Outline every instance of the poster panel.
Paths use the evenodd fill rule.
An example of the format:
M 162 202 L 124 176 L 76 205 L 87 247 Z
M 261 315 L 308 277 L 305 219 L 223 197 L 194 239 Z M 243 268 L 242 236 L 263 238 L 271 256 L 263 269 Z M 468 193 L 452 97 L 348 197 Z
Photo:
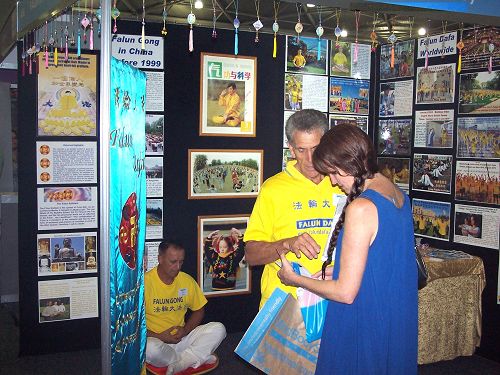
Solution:
M 303 109 L 315 109 L 322 112 L 328 112 L 328 98 L 326 94 L 328 91 L 328 77 L 324 76 L 295 74 L 287 73 L 285 75 L 285 80 L 284 109 L 287 110 L 297 111 Z
M 500 44 L 500 28 L 495 26 L 490 26 L 486 27 L 476 27 L 464 30 L 463 33 L 463 39 L 464 47 L 462 51 L 462 71 L 474 69 L 487 69 L 490 63 L 490 57 L 492 67 L 496 67 L 500 66 Z M 493 44 L 493 48 L 490 52 L 490 45 Z
M 378 132 L 377 136 L 378 136 L 377 146 L 379 154 L 388 155 L 399 155 L 408 156 L 410 155 L 410 151 L 412 128 L 412 119 L 387 119 L 383 120 L 379 120 Z
M 38 295 L 39 323 L 46 323 L 58 321 L 73 320 L 98 317 L 98 305 L 99 301 L 98 288 L 98 277 L 89 277 L 87 278 L 80 278 L 40 281 L 38 283 Z
M 401 81 L 382 83 L 380 85 L 380 92 L 379 115 L 380 117 L 403 116 L 413 116 L 413 80 L 404 80 L 406 81 Z
M 163 238 L 163 199 L 146 199 L 146 239 L 159 239 Z
M 328 55 L 328 40 L 301 36 L 302 37 L 286 35 L 286 54 L 285 71 L 288 72 L 327 75 Z
M 500 216 L 500 208 L 472 206 L 455 204 L 455 215 L 454 242 L 489 248 L 499 250 Z
M 474 73 L 460 74 L 459 95 L 459 113 L 464 114 L 494 114 L 500 112 L 500 70 L 490 72 L 484 71 Z
M 384 80 L 396 78 L 414 77 L 414 53 L 415 51 L 414 42 L 416 42 L 412 39 L 410 40 L 394 43 L 394 63 L 392 68 L 391 65 L 391 58 L 393 45 L 387 44 L 381 46 L 380 65 L 380 79 Z
M 98 202 L 98 194 L 97 187 L 46 187 L 37 189 L 38 230 L 72 229 L 91 228 L 97 227 Z
M 257 57 L 201 53 L 200 90 L 200 113 L 199 136 L 230 136 L 255 137 L 256 131 L 256 104 L 257 82 Z
M 112 56 L 139 69 L 147 69 L 164 70 L 163 58 L 164 52 L 163 42 L 164 38 L 160 36 L 158 37 L 146 35 L 143 40 L 141 35 L 113 34 L 111 42 Z
M 453 138 L 454 110 L 428 110 L 424 111 L 415 111 L 415 126 L 414 147 L 439 148 L 453 148 Z
M 158 265 L 158 250 L 160 243 L 160 241 L 147 241 L 145 242 L 145 246 L 144 263 L 143 261 L 144 268 L 144 272 L 146 272 L 152 269 Z
M 37 171 L 37 184 L 60 184 L 97 183 L 97 142 L 64 142 L 36 141 Z
M 417 67 L 416 90 L 416 104 L 427 104 L 450 103 L 454 103 L 456 64 L 452 63 L 450 64 L 430 65 L 427 67 Z
M 151 112 L 149 111 L 163 112 L 165 109 L 164 97 L 165 99 L 164 90 L 164 71 L 159 72 L 145 71 L 147 77 L 146 94 L 146 100 L 142 99 L 140 101 L 134 100 L 132 109 L 137 109 L 140 105 L 141 109 L 146 104 L 146 111 Z
M 330 77 L 330 99 L 329 104 L 330 112 L 336 113 L 364 115 L 368 115 L 369 109 L 369 99 L 370 81 L 337 77 Z
M 111 365 L 112 373 L 121 374 L 140 374 L 145 361 L 146 331 L 144 301 L 144 274 L 143 263 L 146 228 L 146 194 L 145 157 L 146 147 L 145 128 L 146 116 L 146 74 L 112 57 L 111 62 L 111 89 L 110 118 L 110 185 L 109 189 L 110 199 L 109 229 L 110 295 Z M 156 88 L 163 98 L 163 88 Z
M 457 161 L 456 165 L 455 190 L 455 199 L 460 200 L 474 202 L 486 203 L 500 205 L 500 162 L 468 161 Z
M 81 232 L 79 233 L 57 233 L 37 234 L 38 266 L 38 276 L 65 275 L 79 273 L 97 273 L 98 260 L 97 241 L 97 232 Z
M 358 127 L 368 134 L 368 116 L 354 116 L 337 114 L 333 114 L 329 116 L 329 128 L 333 127 L 340 124 L 349 124 Z
M 419 38 L 418 41 L 417 59 L 422 59 L 436 57 L 442 57 L 450 55 L 455 55 L 457 52 L 457 33 L 458 32 L 454 31 L 437 35 L 431 35 L 423 38 Z
M 163 170 L 163 157 L 145 157 L 146 183 L 146 193 L 148 197 L 163 197 L 163 181 L 164 177 Z
M 458 117 L 457 136 L 457 157 L 489 159 L 500 159 L 500 117 Z
M 335 76 L 343 76 L 358 79 L 370 79 L 371 65 L 371 59 L 372 53 L 370 45 L 356 43 L 342 42 L 338 42 L 338 46 L 332 42 L 330 58 L 330 75 Z M 345 62 L 344 57 L 341 55 L 345 55 L 347 62 Z
M 245 259 L 245 245 L 243 238 L 249 219 L 249 215 L 230 215 L 226 216 L 198 216 L 198 282 L 202 289 L 205 296 L 224 296 L 251 293 L 251 273 Z
M 453 159 L 451 155 L 419 154 L 414 154 L 413 163 L 413 177 L 412 190 L 416 190 L 440 193 L 451 194 L 451 184 Z
M 38 136 L 96 136 L 97 100 L 97 55 L 85 54 L 77 55 L 69 52 L 67 61 L 58 58 L 57 66 L 50 53 L 48 64 L 48 68 L 40 69 L 38 75 L 37 109 L 38 117 Z M 38 66 L 44 66 L 44 54 L 38 53 Z
M 146 114 L 146 155 L 151 156 L 158 156 L 164 154 L 164 115 L 150 114 Z
M 434 201 L 412 198 L 412 206 L 414 226 L 414 234 L 420 236 L 445 241 L 449 241 L 450 233 L 450 216 L 451 204 L 447 202 Z

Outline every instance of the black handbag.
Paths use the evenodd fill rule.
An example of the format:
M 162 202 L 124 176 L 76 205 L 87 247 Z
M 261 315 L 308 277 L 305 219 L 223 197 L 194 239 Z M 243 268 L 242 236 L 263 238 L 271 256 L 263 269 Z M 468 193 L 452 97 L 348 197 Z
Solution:
M 418 288 L 419 290 L 423 288 L 427 285 L 428 273 L 425 263 L 421 255 L 417 245 L 415 244 L 414 248 L 415 252 L 417 266 L 418 276 Z

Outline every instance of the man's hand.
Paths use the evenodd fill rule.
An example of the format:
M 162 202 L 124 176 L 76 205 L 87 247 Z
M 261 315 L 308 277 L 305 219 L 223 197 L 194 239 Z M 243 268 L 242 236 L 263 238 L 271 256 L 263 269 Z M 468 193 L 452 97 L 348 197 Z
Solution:
M 158 334 L 160 339 L 164 342 L 168 344 L 175 344 L 179 343 L 184 336 L 184 327 L 178 326 L 173 326 L 164 331 L 159 334 Z
M 309 259 L 311 260 L 317 258 L 321 250 L 320 246 L 316 242 L 308 233 L 302 233 L 301 235 L 293 237 L 283 241 L 283 247 L 288 250 L 294 253 L 299 259 L 302 253 Z

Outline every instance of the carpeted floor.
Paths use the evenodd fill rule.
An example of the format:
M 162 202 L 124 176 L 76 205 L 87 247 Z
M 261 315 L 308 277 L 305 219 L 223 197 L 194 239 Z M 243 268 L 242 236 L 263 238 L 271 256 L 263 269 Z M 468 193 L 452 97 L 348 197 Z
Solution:
M 0 354 L 0 375 L 97 375 L 101 373 L 101 358 L 99 349 L 72 352 L 56 353 L 47 355 L 18 357 L 19 334 L 17 324 L 17 304 L 2 304 L 0 308 Z M 418 375 L 500 375 L 500 363 L 495 362 L 475 355 L 470 357 L 460 357 L 453 360 L 419 366 Z M 220 359 L 219 367 L 210 373 L 214 375 L 234 375 L 263 374 L 261 372 L 245 362 L 233 352 L 244 333 L 240 332 L 228 335 L 216 352 Z

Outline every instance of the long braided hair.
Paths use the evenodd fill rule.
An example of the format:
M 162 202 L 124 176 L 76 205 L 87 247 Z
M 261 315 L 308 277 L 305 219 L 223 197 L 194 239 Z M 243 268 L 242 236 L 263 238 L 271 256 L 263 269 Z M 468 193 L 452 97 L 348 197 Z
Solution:
M 325 279 L 326 268 L 332 261 L 333 251 L 336 245 L 339 234 L 344 225 L 346 208 L 350 203 L 362 193 L 366 179 L 372 179 L 378 171 L 378 167 L 376 161 L 376 153 L 372 142 L 366 133 L 356 126 L 348 124 L 339 124 L 327 132 L 322 138 L 320 143 L 315 150 L 313 156 L 313 162 L 315 169 L 321 173 L 326 175 L 339 173 L 339 169 L 348 175 L 354 177 L 354 182 L 350 192 L 348 192 L 346 203 L 332 234 L 328 247 L 327 254 L 327 259 L 322 266 L 322 278 Z

